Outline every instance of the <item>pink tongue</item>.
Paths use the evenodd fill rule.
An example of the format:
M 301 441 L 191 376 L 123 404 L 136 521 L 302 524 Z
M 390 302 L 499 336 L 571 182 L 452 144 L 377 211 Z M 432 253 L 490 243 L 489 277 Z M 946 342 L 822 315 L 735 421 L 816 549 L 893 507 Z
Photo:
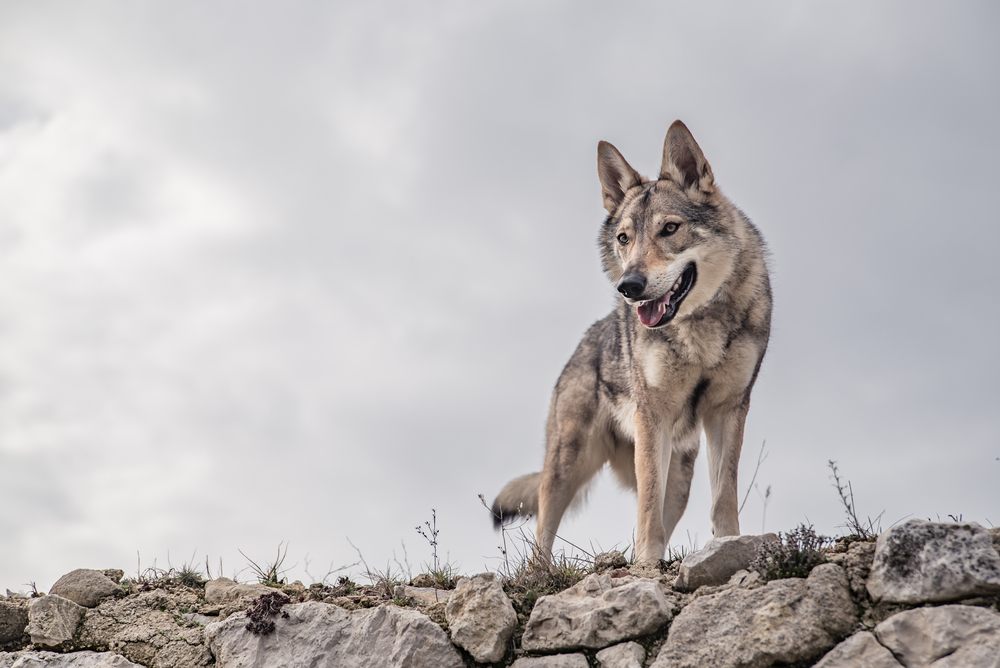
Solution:
M 657 324 L 665 313 L 667 306 L 667 300 L 661 299 L 656 301 L 646 302 L 637 307 L 637 314 L 641 322 L 644 326 L 651 327 Z

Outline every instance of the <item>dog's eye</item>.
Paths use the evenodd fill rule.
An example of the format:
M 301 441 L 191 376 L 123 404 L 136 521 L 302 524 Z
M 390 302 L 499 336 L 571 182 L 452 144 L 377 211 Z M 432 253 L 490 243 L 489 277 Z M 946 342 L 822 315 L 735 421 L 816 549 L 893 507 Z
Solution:
M 676 232 L 679 228 L 679 223 L 673 222 L 667 222 L 663 227 L 661 231 L 661 236 L 668 236 Z
M 622 245 L 626 245 L 629 241 L 629 236 L 625 233 L 620 233 L 617 237 L 618 242 Z

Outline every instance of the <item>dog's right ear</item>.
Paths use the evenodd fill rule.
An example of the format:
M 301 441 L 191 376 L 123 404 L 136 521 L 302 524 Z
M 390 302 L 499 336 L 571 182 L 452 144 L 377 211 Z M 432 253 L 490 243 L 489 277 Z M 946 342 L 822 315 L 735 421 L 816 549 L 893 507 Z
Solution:
M 601 183 L 603 204 L 609 214 L 614 213 L 624 198 L 625 193 L 631 188 L 642 183 L 639 175 L 627 162 L 618 150 L 611 144 L 605 141 L 600 141 L 598 145 L 598 175 Z

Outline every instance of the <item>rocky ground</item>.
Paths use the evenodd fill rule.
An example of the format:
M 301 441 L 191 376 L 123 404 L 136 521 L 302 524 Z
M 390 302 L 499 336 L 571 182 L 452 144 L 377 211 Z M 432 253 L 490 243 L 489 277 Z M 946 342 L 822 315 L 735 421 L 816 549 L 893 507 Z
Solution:
M 656 568 L 631 567 L 620 554 L 600 555 L 590 572 L 525 570 L 505 579 L 488 573 L 460 579 L 452 590 L 428 587 L 430 580 L 362 587 L 343 578 L 334 585 L 246 584 L 223 578 L 205 581 L 189 571 L 127 580 L 119 570 L 76 570 L 63 576 L 43 595 L 0 597 L 0 668 L 58 667 L 89 668 L 220 666 L 456 667 L 513 665 L 517 668 L 794 666 L 849 667 L 1000 667 L 1000 531 L 971 524 L 910 521 L 885 532 L 875 540 L 844 539 L 818 550 L 805 533 L 721 538 L 682 560 Z

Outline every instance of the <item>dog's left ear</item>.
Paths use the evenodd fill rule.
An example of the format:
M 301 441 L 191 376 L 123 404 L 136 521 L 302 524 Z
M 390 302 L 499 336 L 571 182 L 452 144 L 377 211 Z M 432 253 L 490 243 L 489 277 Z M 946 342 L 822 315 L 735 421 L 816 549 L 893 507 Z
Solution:
M 713 172 L 702 151 L 691 133 L 682 121 L 676 120 L 669 128 L 664 142 L 660 178 L 670 180 L 683 190 L 688 190 L 693 187 L 696 191 L 710 195 L 715 189 Z
M 613 214 L 624 199 L 626 191 L 641 183 L 641 177 L 628 163 L 618 150 L 611 143 L 601 140 L 598 145 L 598 174 L 602 189 L 602 201 L 609 214 Z

